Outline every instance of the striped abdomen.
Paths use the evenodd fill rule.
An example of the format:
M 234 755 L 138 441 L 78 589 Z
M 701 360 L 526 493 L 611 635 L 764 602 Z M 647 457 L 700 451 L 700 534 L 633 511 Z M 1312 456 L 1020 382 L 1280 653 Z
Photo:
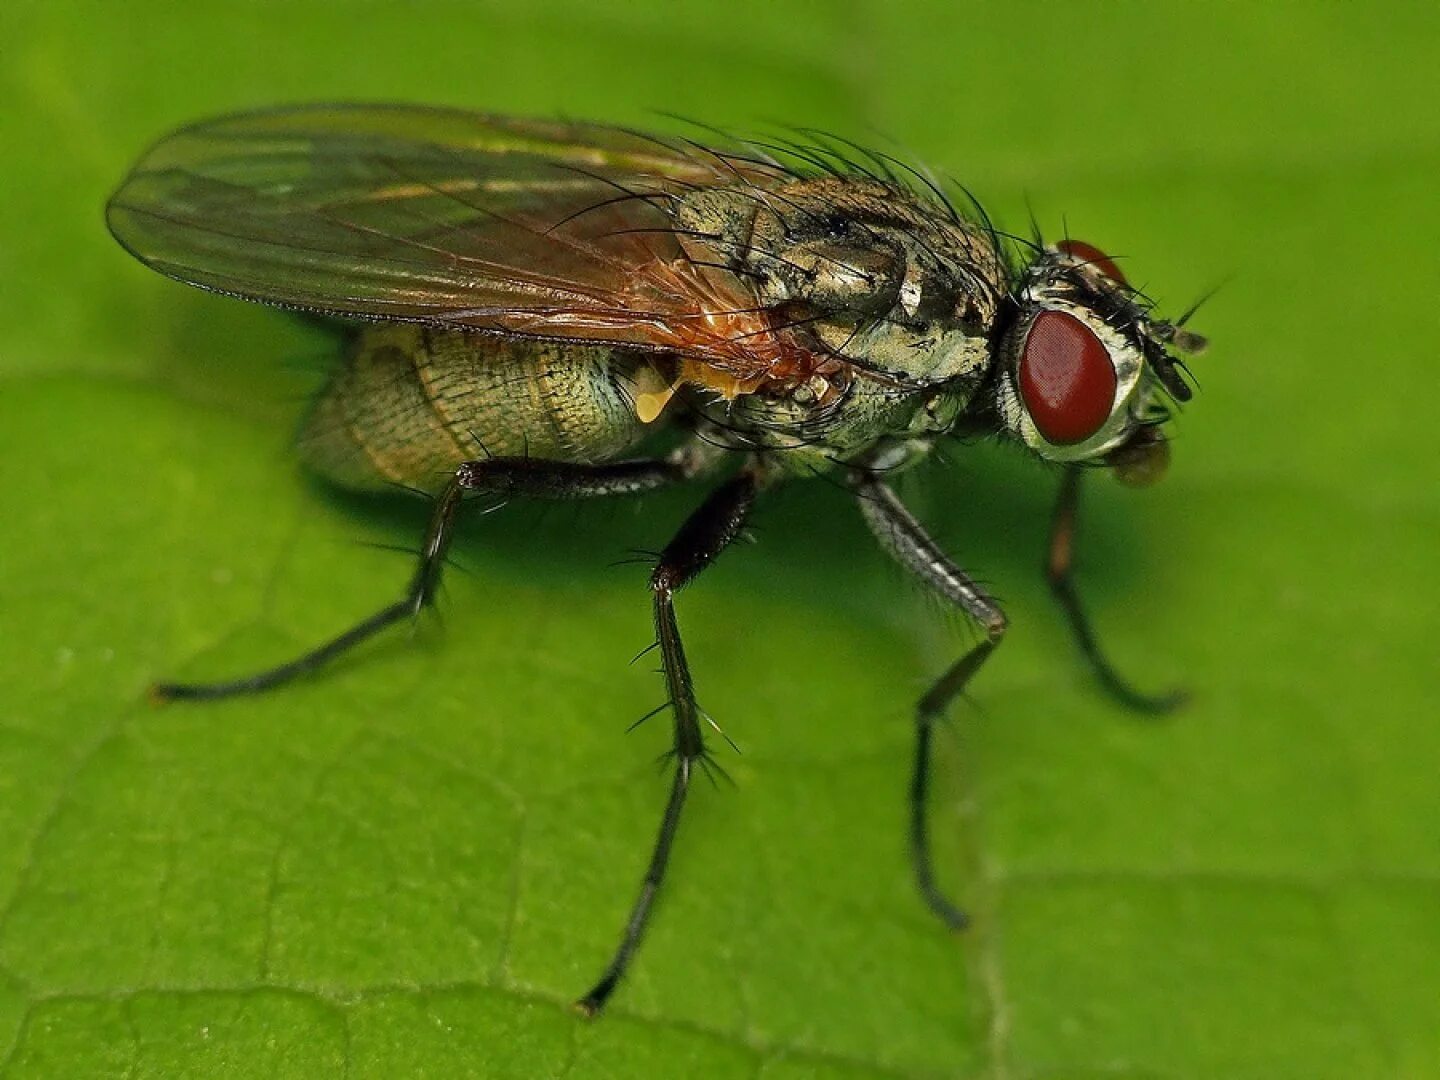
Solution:
M 392 483 L 437 491 L 461 462 L 491 456 L 520 456 L 584 463 L 603 461 L 621 454 L 647 432 L 634 407 L 636 381 L 647 385 L 657 379 L 644 358 L 603 347 L 571 346 L 430 329 L 410 324 L 378 324 L 358 330 L 343 364 L 318 397 L 299 435 L 299 450 L 307 465 L 348 488 L 375 489 Z

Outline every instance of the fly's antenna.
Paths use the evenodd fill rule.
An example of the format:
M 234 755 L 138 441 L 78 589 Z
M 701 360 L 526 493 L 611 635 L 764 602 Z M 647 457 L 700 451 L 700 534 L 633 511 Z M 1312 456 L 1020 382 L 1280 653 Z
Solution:
M 1202 294 L 1173 324 L 1177 329 L 1185 327 L 1189 321 L 1198 311 L 1204 305 L 1232 280 L 1232 278 L 1226 278 Z M 1183 351 L 1194 351 L 1187 349 Z

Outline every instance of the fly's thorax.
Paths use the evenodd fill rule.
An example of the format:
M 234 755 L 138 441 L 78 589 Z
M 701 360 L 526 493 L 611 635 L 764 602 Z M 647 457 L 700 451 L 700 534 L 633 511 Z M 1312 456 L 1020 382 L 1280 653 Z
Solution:
M 729 266 L 752 284 L 759 302 L 775 310 L 783 322 L 816 342 L 822 352 L 914 388 L 928 387 L 982 371 L 990 364 L 990 336 L 1008 289 L 1008 267 L 992 234 L 899 186 L 868 180 L 825 178 L 797 181 L 771 192 L 742 187 L 698 191 L 682 198 L 675 214 L 678 235 L 693 259 Z
M 970 401 L 977 385 L 961 379 L 932 390 L 916 391 L 856 370 L 834 379 L 823 396 L 807 392 L 747 393 L 731 399 L 716 398 L 697 407 L 702 417 L 710 422 L 709 439 L 739 451 L 764 453 L 778 471 L 804 475 L 823 472 L 845 464 L 870 459 L 879 447 L 905 445 L 908 460 L 919 459 L 934 437 L 951 429 Z
M 650 428 L 637 405 L 636 386 L 651 381 L 649 362 L 636 354 L 604 347 L 576 346 L 427 328 L 411 324 L 376 323 L 359 328 L 349 342 L 344 359 L 314 403 L 297 440 L 303 461 L 326 477 L 349 488 L 374 489 L 396 484 L 437 491 L 461 462 L 492 456 L 523 456 L 581 463 L 610 460 L 644 437 Z

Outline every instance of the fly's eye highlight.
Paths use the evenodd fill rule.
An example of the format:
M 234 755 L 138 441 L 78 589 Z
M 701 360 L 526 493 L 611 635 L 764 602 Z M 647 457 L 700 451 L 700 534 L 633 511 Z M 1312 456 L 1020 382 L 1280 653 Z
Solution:
M 1056 244 L 1057 250 L 1081 262 L 1092 266 L 1106 277 L 1122 285 L 1128 285 L 1127 279 L 1112 259 L 1093 245 L 1082 241 L 1066 239 Z
M 1053 445 L 1078 444 L 1095 434 L 1111 415 L 1117 384 L 1117 374 L 1104 345 L 1082 321 L 1064 311 L 1044 310 L 1036 316 L 1026 336 L 1019 363 L 1019 388 L 1026 408 L 1040 434 Z

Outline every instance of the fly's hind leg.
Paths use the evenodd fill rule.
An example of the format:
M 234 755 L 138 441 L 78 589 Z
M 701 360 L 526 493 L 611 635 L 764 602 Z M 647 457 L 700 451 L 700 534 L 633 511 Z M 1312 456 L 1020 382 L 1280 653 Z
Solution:
M 655 898 L 661 887 L 694 769 L 704 763 L 707 752 L 692 683 L 674 611 L 673 595 L 709 565 L 740 533 L 754 503 L 759 485 L 754 475 L 747 471 L 716 489 L 685 523 L 662 553 L 650 579 L 657 637 L 674 725 L 674 776 L 652 855 L 616 951 L 596 984 L 574 1004 L 583 1015 L 593 1016 L 601 1010 L 622 979 L 646 929 Z
M 919 892 L 932 911 L 952 929 L 964 929 L 968 917 L 939 887 L 935 878 L 929 831 L 928 803 L 931 769 L 931 748 L 934 727 L 1002 640 L 1008 620 L 990 595 L 945 555 L 889 487 L 872 474 L 860 474 L 852 478 L 862 514 L 883 548 L 899 563 L 937 593 L 969 615 L 983 631 L 985 637 L 967 651 L 924 693 L 916 708 L 916 739 L 909 792 L 909 836 L 912 861 Z
M 337 636 L 290 661 L 246 677 L 208 683 L 158 683 L 150 689 L 151 698 L 156 701 L 214 699 L 267 690 L 313 671 L 392 625 L 415 616 L 433 602 L 462 499 L 470 492 L 560 500 L 644 493 L 689 479 L 697 471 L 696 458 L 681 452 L 666 460 L 642 460 L 591 465 L 500 457 L 460 464 L 435 504 L 416 568 L 402 597 L 364 619 Z
M 1076 592 L 1073 577 L 1073 562 L 1079 503 L 1080 467 L 1072 465 L 1065 467 L 1053 516 L 1045 572 L 1052 591 L 1064 614 L 1074 639 L 1088 665 L 1105 691 L 1120 704 L 1137 711 L 1154 714 L 1168 713 L 1185 701 L 1186 695 L 1182 690 L 1150 696 L 1135 689 L 1117 672 L 1104 653 Z

